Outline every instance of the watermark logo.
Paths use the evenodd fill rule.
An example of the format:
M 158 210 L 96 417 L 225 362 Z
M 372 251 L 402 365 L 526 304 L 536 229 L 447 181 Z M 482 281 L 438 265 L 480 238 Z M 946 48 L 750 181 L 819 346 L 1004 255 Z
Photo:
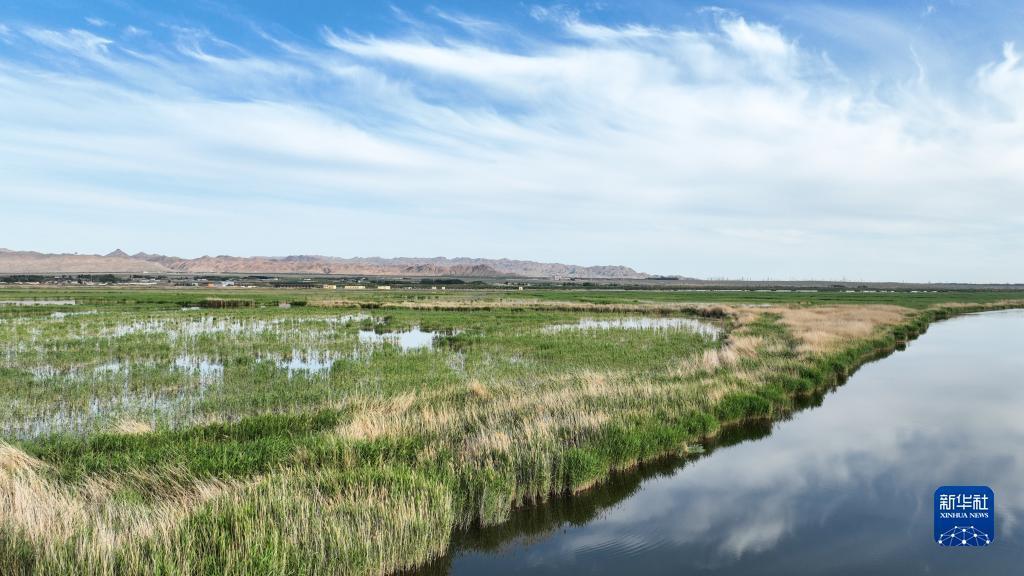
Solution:
M 987 546 L 995 540 L 994 493 L 988 486 L 941 486 L 934 492 L 934 541 L 941 546 Z

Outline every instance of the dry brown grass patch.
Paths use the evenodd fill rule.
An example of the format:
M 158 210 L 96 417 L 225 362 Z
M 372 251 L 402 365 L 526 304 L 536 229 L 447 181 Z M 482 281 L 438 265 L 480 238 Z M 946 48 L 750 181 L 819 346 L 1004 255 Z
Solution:
M 355 415 L 351 421 L 338 427 L 339 434 L 343 437 L 355 440 L 366 439 L 371 439 L 393 433 L 398 429 L 394 422 L 402 419 L 416 401 L 417 397 L 415 391 L 396 396 L 380 399 L 360 399 L 355 401 Z
M 22 450 L 3 442 L 0 442 L 0 471 L 5 475 L 22 472 L 39 470 L 45 466 L 43 462 L 28 454 Z
M 114 428 L 117 433 L 129 435 L 136 435 L 149 433 L 154 430 L 150 424 L 136 420 L 127 419 L 119 422 Z
M 485 400 L 490 397 L 490 393 L 485 385 L 478 380 L 472 379 L 466 384 L 469 390 L 477 399 Z
M 117 551 L 138 546 L 142 541 L 157 536 L 170 538 L 182 520 L 201 504 L 223 493 L 231 485 L 221 482 L 186 483 L 176 484 L 165 475 L 134 478 L 136 482 L 165 486 L 167 497 L 152 503 L 127 504 L 115 497 L 123 482 L 133 483 L 129 478 L 90 478 L 79 485 L 68 485 L 48 478 L 40 472 L 47 466 L 16 448 L 0 442 L 0 529 L 0 533 L 24 535 L 43 555 L 51 553 L 57 554 L 71 542 L 82 558 L 92 558 L 104 563 L 112 560 Z
M 829 351 L 846 341 L 870 337 L 881 327 L 894 325 L 904 321 L 912 311 L 907 308 L 891 305 L 837 305 L 814 307 L 779 307 L 768 310 L 782 315 L 782 322 L 801 343 L 799 351 L 815 353 Z

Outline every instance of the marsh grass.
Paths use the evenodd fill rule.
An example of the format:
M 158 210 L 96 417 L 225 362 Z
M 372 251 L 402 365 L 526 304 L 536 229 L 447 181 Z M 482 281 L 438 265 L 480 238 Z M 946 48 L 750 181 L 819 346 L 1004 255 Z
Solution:
M 26 309 L 0 316 L 0 536 L 0 574 L 385 574 L 412 568 L 444 553 L 453 532 L 473 525 L 499 525 L 516 509 L 561 493 L 583 491 L 607 479 L 610 472 L 670 453 L 686 452 L 733 421 L 780 417 L 804 397 L 836 382 L 861 363 L 922 331 L 933 320 L 985 306 L 916 309 L 891 305 L 746 306 L 659 302 L 500 301 L 490 294 L 409 302 L 375 295 L 357 309 L 314 307 L 181 310 L 154 303 L 126 305 L 127 295 L 118 292 L 115 304 L 96 299 L 97 314 L 57 317 Z M 724 331 L 718 338 L 683 329 L 627 329 L 620 320 L 639 315 L 702 318 Z M 431 348 L 405 350 L 386 342 L 359 342 L 359 330 L 400 331 L 416 327 L 444 333 Z M 577 324 L 583 318 L 611 321 L 608 329 L 549 330 L 553 326 Z M 324 354 L 330 358 L 328 367 L 292 369 L 292 360 Z M 178 361 L 184 356 L 204 359 L 219 368 L 206 371 L 201 363 Z

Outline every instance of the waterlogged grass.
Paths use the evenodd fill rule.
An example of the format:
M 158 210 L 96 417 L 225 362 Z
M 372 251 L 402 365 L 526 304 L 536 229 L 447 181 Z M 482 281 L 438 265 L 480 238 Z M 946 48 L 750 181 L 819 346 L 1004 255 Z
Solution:
M 342 406 L 360 398 L 439 390 L 474 380 L 487 381 L 535 380 L 585 369 L 620 368 L 650 372 L 664 369 L 665 362 L 715 342 L 680 323 L 669 329 L 549 330 L 581 319 L 579 314 L 555 311 L 465 311 L 387 310 L 373 314 L 327 309 L 150 310 L 125 312 L 115 306 L 90 309 L 90 313 L 10 315 L 0 321 L 0 434 L 25 439 L 56 433 L 83 434 L 110 431 L 123 421 L 138 421 L 155 429 L 174 428 L 207 422 L 231 422 L 247 416 L 269 413 L 291 413 Z M 613 314 L 599 313 L 587 317 L 613 318 Z
M 950 314 L 1018 302 L 926 307 L 887 304 L 731 306 L 699 304 L 673 293 L 595 293 L 591 302 L 572 292 L 520 296 L 487 292 L 400 297 L 373 294 L 356 301 L 276 308 L 275 299 L 298 301 L 294 293 L 246 293 L 253 306 L 193 310 L 194 293 L 112 291 L 37 295 L 54 299 L 77 298 L 75 306 L 0 309 L 0 574 L 385 574 L 412 568 L 443 554 L 453 533 L 473 525 L 498 526 L 518 507 L 594 486 L 616 470 L 671 453 L 686 453 L 733 421 L 778 417 L 870 358 L 921 332 L 929 322 Z M 402 347 L 399 335 L 430 333 L 429 346 Z M 714 328 L 693 331 L 692 321 Z

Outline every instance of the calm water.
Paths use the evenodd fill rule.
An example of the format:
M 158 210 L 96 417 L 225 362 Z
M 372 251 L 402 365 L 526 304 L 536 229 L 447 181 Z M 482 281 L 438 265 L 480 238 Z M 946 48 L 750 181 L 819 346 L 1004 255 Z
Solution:
M 358 337 L 360 342 L 372 344 L 382 344 L 387 343 L 395 345 L 404 351 L 426 348 L 433 348 L 435 338 L 443 333 L 435 331 L 425 331 L 416 326 L 409 330 L 379 333 L 371 330 L 359 330 Z
M 521 511 L 506 525 L 458 537 L 453 553 L 429 568 L 426 572 L 461 574 L 781 574 L 1021 574 L 1024 564 L 1024 311 L 1010 311 L 967 316 L 937 324 L 905 350 L 861 368 L 847 383 L 822 398 L 820 406 L 801 411 L 788 421 L 730 431 L 707 455 L 687 463 L 663 462 L 620 477 L 588 494 Z M 996 541 L 986 549 L 942 548 L 932 541 L 933 491 L 944 484 L 990 485 L 996 494 Z

